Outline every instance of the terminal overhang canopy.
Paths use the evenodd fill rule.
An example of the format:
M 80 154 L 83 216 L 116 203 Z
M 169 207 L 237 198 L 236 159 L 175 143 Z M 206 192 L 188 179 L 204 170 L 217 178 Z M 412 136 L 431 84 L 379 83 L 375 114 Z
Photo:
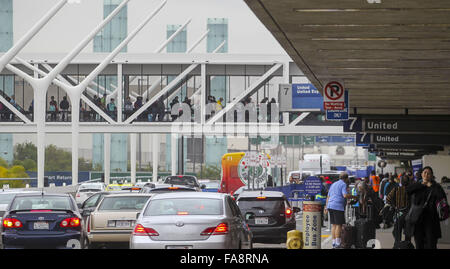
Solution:
M 418 114 L 450 114 L 450 0 L 383 0 L 379 1 L 365 0 L 314 0 L 245 0 L 250 8 L 268 29 L 317 89 L 321 90 L 330 79 L 342 79 L 349 92 L 350 109 L 356 108 L 358 114 L 402 114 L 406 112 L 411 115 Z

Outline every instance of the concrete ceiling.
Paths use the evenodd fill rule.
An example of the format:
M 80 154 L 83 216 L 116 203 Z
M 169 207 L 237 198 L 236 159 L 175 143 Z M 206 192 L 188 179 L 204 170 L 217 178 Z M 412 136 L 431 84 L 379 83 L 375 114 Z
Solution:
M 450 114 L 450 0 L 383 0 L 378 4 L 370 4 L 371 0 L 244 0 L 250 8 L 274 36 L 299 67 L 316 87 L 321 90 L 326 83 L 332 79 L 342 79 L 349 91 L 350 107 L 360 114 Z

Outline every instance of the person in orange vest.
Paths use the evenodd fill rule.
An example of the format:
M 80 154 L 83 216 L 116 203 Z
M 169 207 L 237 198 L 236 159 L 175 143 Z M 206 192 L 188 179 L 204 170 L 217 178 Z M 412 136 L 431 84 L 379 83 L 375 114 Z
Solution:
M 375 193 L 378 194 L 380 187 L 381 180 L 380 177 L 377 176 L 374 170 L 372 172 L 371 170 L 370 182 L 371 180 L 371 185 Z

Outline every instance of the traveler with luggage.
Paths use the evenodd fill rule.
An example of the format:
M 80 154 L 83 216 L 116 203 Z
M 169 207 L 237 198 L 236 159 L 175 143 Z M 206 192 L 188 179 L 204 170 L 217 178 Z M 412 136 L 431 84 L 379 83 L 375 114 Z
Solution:
M 392 233 L 394 237 L 394 249 L 400 248 L 413 248 L 413 246 L 411 247 L 411 241 L 412 233 L 410 225 L 405 221 L 406 214 L 409 210 L 410 204 L 410 198 L 407 193 L 406 189 L 410 182 L 407 177 L 403 177 L 399 185 L 395 186 L 386 196 L 386 206 L 385 208 L 388 214 L 393 213 L 394 228 Z M 402 230 L 405 236 L 405 240 L 402 242 Z
M 324 214 L 328 214 L 328 210 L 330 213 L 330 222 L 332 226 L 331 232 L 332 236 L 332 240 L 333 248 L 341 248 L 341 238 L 342 226 L 346 223 L 345 218 L 345 213 L 346 199 L 352 199 L 358 197 L 353 196 L 347 192 L 348 185 L 351 184 L 347 173 L 344 172 L 340 174 L 339 180 L 332 184 L 328 193 L 325 207 Z
M 448 218 L 449 208 L 447 198 L 442 186 L 435 181 L 432 168 L 428 166 L 422 169 L 422 181 L 411 184 L 407 186 L 407 192 L 411 199 L 411 207 L 406 216 L 406 220 L 413 226 L 413 232 L 416 249 L 436 249 L 438 239 L 442 236 L 441 231 L 440 222 Z

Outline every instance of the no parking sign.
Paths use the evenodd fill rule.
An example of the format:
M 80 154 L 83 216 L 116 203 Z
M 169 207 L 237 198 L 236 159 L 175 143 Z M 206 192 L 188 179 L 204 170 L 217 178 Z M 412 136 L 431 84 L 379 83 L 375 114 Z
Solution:
M 345 90 L 344 85 L 341 81 L 334 80 L 329 82 L 325 85 L 323 92 L 324 92 L 324 109 L 327 110 L 343 110 L 345 107 Z

